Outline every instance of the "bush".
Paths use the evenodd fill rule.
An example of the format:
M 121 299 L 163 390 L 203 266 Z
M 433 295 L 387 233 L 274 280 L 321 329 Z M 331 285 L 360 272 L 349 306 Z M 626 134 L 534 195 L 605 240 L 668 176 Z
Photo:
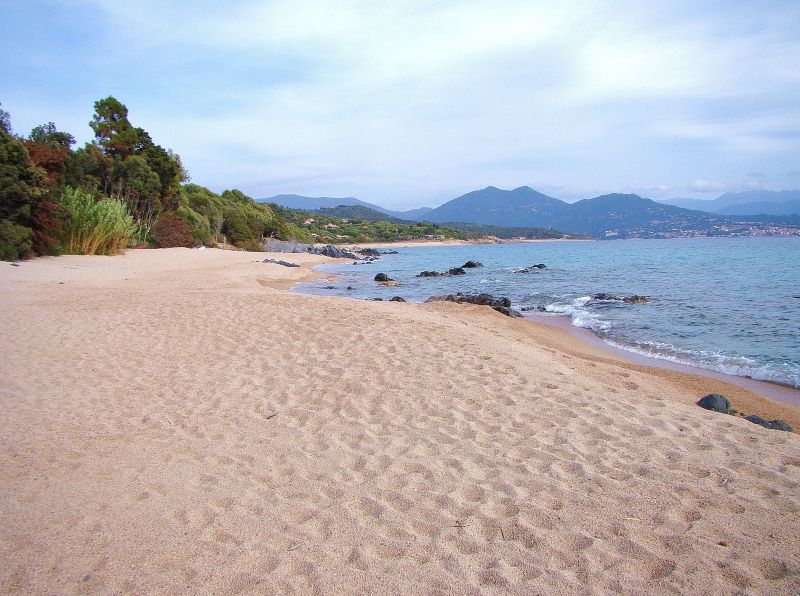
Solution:
M 192 236 L 189 226 L 185 220 L 171 213 L 166 213 L 159 216 L 154 227 L 155 243 L 158 248 L 180 247 L 194 247 L 196 243 Z
M 241 250 L 253 252 L 264 252 L 265 250 L 261 242 L 257 240 L 252 239 L 237 243 L 237 247 Z
M 104 198 L 98 201 L 94 195 L 68 187 L 62 196 L 61 205 L 67 219 L 63 232 L 63 247 L 65 253 L 91 255 L 98 254 L 113 255 L 127 246 L 136 229 L 133 219 L 128 213 L 125 204 L 120 200 Z
M 180 206 L 175 211 L 176 216 L 186 221 L 195 244 L 202 244 L 211 239 L 211 230 L 209 220 L 203 215 L 186 206 Z
M 27 258 L 32 254 L 34 233 L 31 229 L 8 220 L 0 220 L 0 260 L 8 260 L 10 261 Z

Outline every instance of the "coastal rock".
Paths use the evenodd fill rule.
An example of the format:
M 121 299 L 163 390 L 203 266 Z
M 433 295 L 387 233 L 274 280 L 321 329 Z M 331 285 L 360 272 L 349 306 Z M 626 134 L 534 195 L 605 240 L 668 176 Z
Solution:
M 525 312 L 537 311 L 538 312 L 547 312 L 545 307 L 540 305 L 538 306 L 529 306 L 520 308 L 520 311 Z
M 261 261 L 264 263 L 270 263 L 280 265 L 286 267 L 299 267 L 298 264 L 286 261 L 273 259 L 272 258 L 268 258 Z
M 435 277 L 445 277 L 457 275 L 463 275 L 467 272 L 462 268 L 452 268 L 447 271 L 442 273 L 434 271 L 423 271 L 419 273 L 416 277 L 422 278 Z
M 546 264 L 538 263 L 540 264 L 535 264 L 527 267 L 523 267 L 517 268 L 512 271 L 515 273 L 528 273 L 537 272 L 541 270 L 546 268 Z
M 604 293 L 596 293 L 591 295 L 591 300 L 604 301 L 618 301 L 630 304 L 644 304 L 649 302 L 650 298 L 649 296 L 641 295 L 633 295 L 627 296 Z
M 353 290 L 353 287 L 351 286 L 347 286 L 346 290 L 351 291 Z
M 398 296 L 394 296 L 388 301 L 395 302 L 401 302 L 405 303 L 407 301 L 402 297 Z
M 316 254 L 333 258 L 346 258 L 355 260 L 359 260 L 362 258 L 352 252 L 344 250 L 332 245 L 326 245 L 322 247 L 309 246 L 308 251 L 309 253 Z
M 364 256 L 378 257 L 382 254 L 376 249 L 372 248 L 365 248 L 358 251 L 356 251 L 360 254 Z
M 462 264 L 462 269 L 483 267 L 483 264 L 479 262 L 470 260 L 463 265 Z
M 759 425 L 767 429 L 793 432 L 793 428 L 783 420 L 776 420 L 768 421 L 761 417 L 756 415 L 745 416 L 746 420 Z
M 712 411 L 723 413 L 728 413 L 730 406 L 729 400 L 722 395 L 718 394 L 708 394 L 699 400 L 696 404 L 703 408 Z
M 466 303 L 484 306 L 489 306 L 495 310 L 507 316 L 514 317 L 522 316 L 517 311 L 511 308 L 511 302 L 509 298 L 505 297 L 496 298 L 489 294 L 484 293 L 478 294 L 466 294 L 459 293 L 450 295 L 434 296 L 430 298 L 425 302 L 446 301 L 460 303 Z
M 379 273 L 374 277 L 374 281 L 379 282 L 389 282 L 394 281 L 394 280 L 384 273 Z
M 267 238 L 262 241 L 262 246 L 266 252 L 295 253 L 303 253 L 308 252 L 311 245 L 297 242 L 280 240 L 273 238 Z
M 392 280 L 389 281 L 379 282 L 381 286 L 394 287 L 400 286 L 400 283 L 396 281 Z

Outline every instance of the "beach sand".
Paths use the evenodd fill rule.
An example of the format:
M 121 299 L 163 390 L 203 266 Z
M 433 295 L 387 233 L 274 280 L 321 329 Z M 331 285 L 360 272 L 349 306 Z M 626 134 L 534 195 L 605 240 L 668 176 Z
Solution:
M 707 392 L 724 392 L 740 410 L 780 417 L 800 427 L 798 411 L 717 380 L 625 362 L 556 328 L 508 318 L 486 308 L 446 303 L 416 305 L 300 295 L 284 291 L 293 283 L 317 274 L 306 267 L 327 259 L 315 256 L 170 249 L 129 251 L 124 256 L 42 258 L 15 267 L 0 262 L 0 557 L 0 590 L 4 593 L 238 593 L 242 592 L 539 593 L 580 592 L 798 593 L 800 584 L 800 435 L 761 428 L 740 418 L 708 412 L 692 403 Z M 268 255 L 304 264 L 296 270 L 259 262 Z

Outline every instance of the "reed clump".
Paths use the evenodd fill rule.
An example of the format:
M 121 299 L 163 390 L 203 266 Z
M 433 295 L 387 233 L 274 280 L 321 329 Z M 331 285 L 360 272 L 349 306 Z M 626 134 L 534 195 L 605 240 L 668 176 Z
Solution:
M 62 245 L 64 252 L 69 254 L 102 255 L 112 255 L 127 247 L 136 230 L 136 225 L 123 202 L 117 199 L 107 198 L 99 199 L 92 194 L 68 187 L 61 198 L 61 207 L 66 217 L 62 238 Z

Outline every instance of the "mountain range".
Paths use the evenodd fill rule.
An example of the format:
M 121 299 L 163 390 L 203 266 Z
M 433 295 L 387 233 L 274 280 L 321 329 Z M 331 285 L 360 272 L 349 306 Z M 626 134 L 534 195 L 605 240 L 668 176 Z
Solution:
M 713 200 L 683 198 L 669 199 L 660 202 L 684 208 L 728 215 L 755 215 L 759 214 L 772 215 L 783 215 L 800 214 L 800 190 L 773 191 L 753 190 L 755 191 L 728 192 Z
M 509 227 L 552 228 L 563 232 L 600 237 L 667 237 L 693 233 L 702 234 L 731 233 L 731 226 L 749 221 L 761 226 L 770 224 L 774 220 L 779 225 L 800 223 L 800 216 L 792 216 L 794 200 L 793 193 L 800 195 L 800 191 L 787 191 L 765 195 L 763 191 L 751 191 L 747 193 L 727 193 L 715 201 L 699 201 L 719 210 L 742 210 L 742 214 L 715 213 L 703 210 L 689 209 L 681 206 L 694 199 L 678 199 L 671 201 L 682 205 L 654 201 L 634 194 L 609 194 L 572 203 L 567 203 L 524 186 L 511 190 L 504 190 L 490 186 L 453 199 L 434 209 L 426 208 L 403 212 L 393 211 L 353 198 L 338 199 L 329 197 L 313 198 L 294 195 L 280 195 L 262 200 L 276 203 L 291 208 L 309 210 L 351 205 L 374 210 L 393 218 L 405 220 L 421 220 L 442 224 L 462 223 Z M 759 203 L 777 203 L 785 206 L 790 213 L 753 217 Z M 766 197 L 772 198 L 779 197 L 780 201 L 752 201 Z

